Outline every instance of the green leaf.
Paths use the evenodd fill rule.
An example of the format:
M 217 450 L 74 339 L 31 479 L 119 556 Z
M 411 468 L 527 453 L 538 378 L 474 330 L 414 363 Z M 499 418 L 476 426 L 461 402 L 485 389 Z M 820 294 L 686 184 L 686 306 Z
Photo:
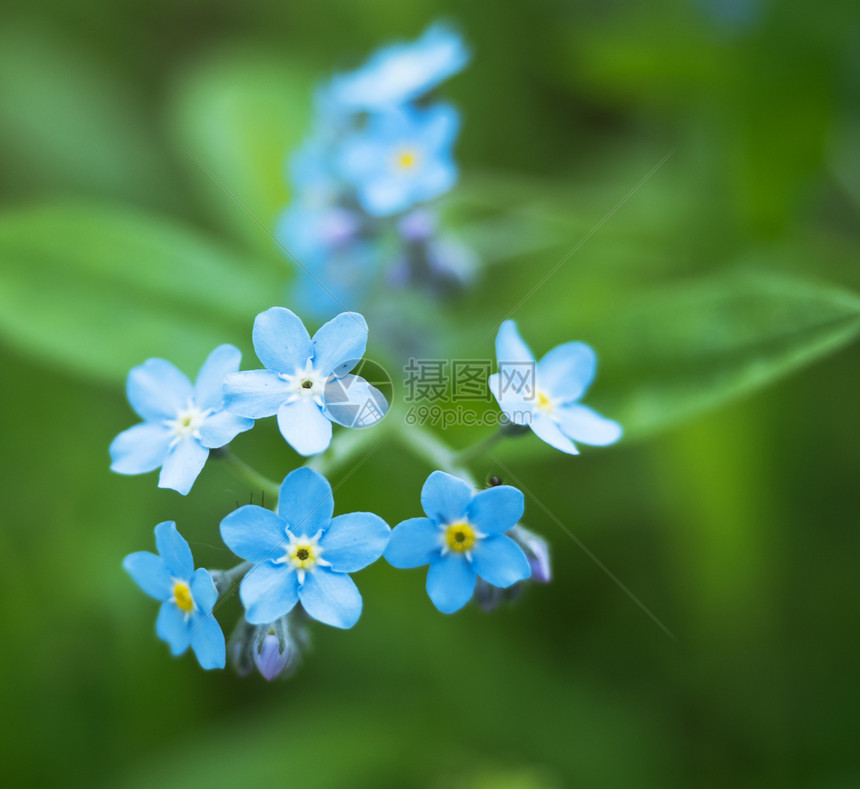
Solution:
M 283 279 L 257 262 L 241 258 L 181 226 L 136 211 L 85 205 L 57 205 L 0 214 L 0 337 L 27 355 L 78 374 L 114 381 L 121 380 L 131 366 L 153 355 L 167 358 L 189 372 L 195 371 L 216 344 L 247 340 L 255 313 L 283 300 Z
M 629 436 L 647 436 L 772 382 L 832 352 L 854 339 L 860 331 L 860 297 L 841 289 L 774 272 L 737 270 L 618 304 L 602 324 L 594 327 L 587 337 L 597 351 L 602 364 L 589 402 L 623 424 Z
M 299 145 L 309 130 L 314 80 L 308 66 L 292 62 L 278 54 L 259 50 L 258 46 L 252 49 L 242 47 L 216 51 L 193 64 L 178 80 L 169 111 L 170 128 L 180 160 L 186 163 L 204 202 L 219 224 L 252 248 L 268 255 L 283 256 L 265 230 L 273 233 L 277 216 L 287 204 L 289 196 L 286 175 L 287 158 Z

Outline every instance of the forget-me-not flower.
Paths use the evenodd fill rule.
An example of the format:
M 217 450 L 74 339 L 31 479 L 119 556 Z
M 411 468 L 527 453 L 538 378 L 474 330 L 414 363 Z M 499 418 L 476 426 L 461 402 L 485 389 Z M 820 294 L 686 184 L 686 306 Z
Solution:
M 288 474 L 281 485 L 276 513 L 255 505 L 242 506 L 221 521 L 221 537 L 233 552 L 254 564 L 240 583 L 240 598 L 246 610 L 246 620 L 254 625 L 271 623 L 290 612 L 299 601 L 308 615 L 321 622 L 340 628 L 351 628 L 357 621 L 362 611 L 362 598 L 349 573 L 363 569 L 381 556 L 388 542 L 391 529 L 379 516 L 368 512 L 357 512 L 333 517 L 334 502 L 331 488 L 325 477 L 311 469 L 302 466 Z
M 417 204 L 437 198 L 452 188 L 457 178 L 457 168 L 451 153 L 459 125 L 458 113 L 451 105 L 436 104 L 424 109 L 402 107 L 375 114 L 369 119 L 366 127 L 343 141 L 338 158 L 339 173 L 355 188 L 360 205 L 372 216 L 388 216 L 411 208 Z
M 464 68 L 469 58 L 469 53 L 459 35 L 447 26 L 437 23 L 426 30 L 419 39 L 413 42 L 399 42 L 380 49 L 359 70 L 334 77 L 322 98 L 326 105 L 348 112 L 375 111 L 414 100 Z
M 158 555 L 145 551 L 133 553 L 125 557 L 122 565 L 144 592 L 162 603 L 156 622 L 156 634 L 168 644 L 174 657 L 184 653 L 190 645 L 203 669 L 224 668 L 226 656 L 225 638 L 218 623 L 212 614 L 213 607 L 218 597 L 217 589 L 208 571 L 202 568 L 195 570 L 192 554 L 187 542 L 178 532 L 174 522 L 163 522 L 154 527 Z
M 395 526 L 384 556 L 396 568 L 411 568 L 430 563 L 426 584 L 427 592 L 437 609 L 444 613 L 453 613 L 465 605 L 472 596 L 478 576 L 493 586 L 505 588 L 530 576 L 531 570 L 528 560 L 520 547 L 504 533 L 515 525 L 524 512 L 523 493 L 512 486 L 502 485 L 489 488 L 474 495 L 465 481 L 441 471 L 434 471 L 425 482 L 421 494 L 421 503 L 427 517 L 412 518 Z
M 599 446 L 612 444 L 622 436 L 622 427 L 578 402 L 595 376 L 596 354 L 587 344 L 572 341 L 555 347 L 538 362 L 519 334 L 514 321 L 506 320 L 500 327 L 496 340 L 496 349 L 499 372 L 489 376 L 489 387 L 504 413 L 514 424 L 528 425 L 537 436 L 550 445 L 568 454 L 578 454 L 574 441 Z
M 224 410 L 222 385 L 226 375 L 238 371 L 242 353 L 234 346 L 224 344 L 215 349 L 205 361 L 194 384 L 171 363 L 159 358 L 150 359 L 130 371 L 127 382 L 127 397 L 133 408 L 145 421 L 117 435 L 110 447 L 111 470 L 124 474 L 145 473 L 161 467 L 158 487 L 174 489 L 184 495 L 188 493 L 206 461 L 210 449 L 224 446 L 238 434 L 251 428 L 254 421 Z
M 306 456 L 322 452 L 330 445 L 333 421 L 349 427 L 361 427 L 378 422 L 387 410 L 387 403 L 381 392 L 359 376 L 349 374 L 364 354 L 368 330 L 363 315 L 351 312 L 341 313 L 321 327 L 311 339 L 301 319 L 287 308 L 273 307 L 256 316 L 253 329 L 254 349 L 266 369 L 234 373 L 225 378 L 225 406 L 236 414 L 254 419 L 277 415 L 279 429 L 287 442 L 299 453 Z

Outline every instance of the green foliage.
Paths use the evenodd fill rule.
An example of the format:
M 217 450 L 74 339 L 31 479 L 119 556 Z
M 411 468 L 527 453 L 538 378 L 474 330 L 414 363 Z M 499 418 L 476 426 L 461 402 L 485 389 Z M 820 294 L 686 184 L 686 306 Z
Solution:
M 624 424 L 630 436 L 646 436 L 745 394 L 834 351 L 855 338 L 860 330 L 860 297 L 848 291 L 777 273 L 743 268 L 623 302 L 590 335 L 601 352 L 602 371 L 594 403 Z
M 150 356 L 166 356 L 191 373 L 217 344 L 230 341 L 246 347 L 254 315 L 282 297 L 283 277 L 257 262 L 228 252 L 204 237 L 172 223 L 127 209 L 86 205 L 65 205 L 6 212 L 0 219 L 0 256 L 5 261 L 0 273 L 0 328 L 6 341 L 28 355 L 80 375 L 121 382 L 130 367 Z

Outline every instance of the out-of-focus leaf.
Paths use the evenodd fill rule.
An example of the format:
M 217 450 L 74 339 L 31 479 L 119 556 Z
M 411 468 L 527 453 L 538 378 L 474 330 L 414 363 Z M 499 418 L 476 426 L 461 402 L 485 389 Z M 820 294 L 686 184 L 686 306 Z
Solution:
M 258 48 L 253 50 L 242 48 L 216 51 L 196 63 L 179 78 L 169 112 L 170 127 L 179 157 L 186 162 L 204 201 L 221 224 L 253 249 L 272 255 L 282 255 L 260 225 L 272 232 L 278 214 L 289 200 L 285 166 L 288 155 L 296 149 L 309 129 L 314 78 L 309 67 Z
M 622 423 L 630 436 L 653 433 L 764 385 L 841 347 L 860 333 L 860 297 L 840 289 L 773 272 L 735 271 L 620 304 L 586 337 L 598 349 L 602 366 L 591 403 Z
M 139 212 L 87 205 L 59 205 L 4 213 L 0 218 L 0 331 L 4 340 L 27 354 L 80 374 L 116 381 L 122 379 L 130 366 L 150 356 L 163 356 L 192 371 L 217 343 L 247 339 L 255 313 L 282 300 L 283 284 L 278 275 L 256 262 L 241 258 L 183 227 Z
M 0 32 L 0 152 L 6 184 L 17 183 L 25 190 L 36 188 L 61 193 L 86 192 L 100 196 L 142 198 L 148 202 L 170 200 L 171 189 L 163 187 L 167 180 L 166 169 L 157 152 L 144 112 L 134 103 L 133 93 L 107 68 L 92 60 L 85 51 L 70 47 L 59 37 L 42 35 L 30 30 L 11 27 Z

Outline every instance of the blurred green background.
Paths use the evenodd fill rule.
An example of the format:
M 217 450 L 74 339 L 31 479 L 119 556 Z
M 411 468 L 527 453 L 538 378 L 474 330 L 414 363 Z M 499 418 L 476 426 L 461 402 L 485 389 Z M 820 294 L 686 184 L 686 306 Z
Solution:
M 557 789 L 561 787 L 860 786 L 858 657 L 858 350 L 860 291 L 860 6 L 853 2 L 806 4 L 760 0 L 626 2 L 366 3 L 66 2 L 46 0 L 4 12 L 0 34 L 0 346 L 3 386 L 2 653 L 3 771 L 7 785 L 165 786 L 438 787 L 457 789 Z M 289 683 L 200 671 L 190 654 L 173 661 L 153 633 L 155 607 L 120 570 L 124 554 L 152 547 L 152 527 L 175 519 L 202 566 L 230 566 L 216 524 L 250 492 L 211 462 L 188 498 L 156 488 L 154 476 L 123 478 L 109 473 L 108 443 L 135 420 L 122 394 L 125 372 L 150 355 L 170 358 L 192 374 L 216 342 L 235 342 L 253 368 L 249 329 L 256 311 L 282 302 L 290 268 L 265 232 L 288 199 L 284 160 L 308 129 L 313 85 L 393 38 L 413 38 L 439 16 L 457 23 L 474 50 L 472 65 L 443 89 L 462 109 L 461 183 L 444 204 L 449 218 L 487 262 L 478 289 L 417 315 L 461 358 L 490 358 L 496 324 L 610 212 L 615 212 L 514 314 L 538 354 L 570 338 L 592 342 L 603 364 L 588 402 L 626 424 L 629 438 L 616 447 L 565 458 L 531 437 L 499 450 L 504 463 L 677 637 L 669 638 L 531 499 L 525 522 L 552 543 L 555 580 L 489 616 L 470 608 L 450 618 L 436 613 L 423 592 L 423 573 L 376 565 L 358 575 L 366 612 L 353 632 L 315 627 L 313 653 Z M 429 469 L 394 446 L 381 448 L 336 491 L 336 512 L 371 508 L 393 524 L 418 513 L 418 491 Z M 299 462 L 269 420 L 235 441 L 236 451 L 278 479 Z M 240 609 L 234 599 L 219 618 L 228 633 Z M 484 435 L 480 430 L 443 436 L 457 446 Z M 396 369 L 398 361 L 380 345 L 368 353 Z M 622 205 L 618 205 L 671 151 L 672 155 Z M 488 462 L 475 462 L 476 475 L 499 472 Z

